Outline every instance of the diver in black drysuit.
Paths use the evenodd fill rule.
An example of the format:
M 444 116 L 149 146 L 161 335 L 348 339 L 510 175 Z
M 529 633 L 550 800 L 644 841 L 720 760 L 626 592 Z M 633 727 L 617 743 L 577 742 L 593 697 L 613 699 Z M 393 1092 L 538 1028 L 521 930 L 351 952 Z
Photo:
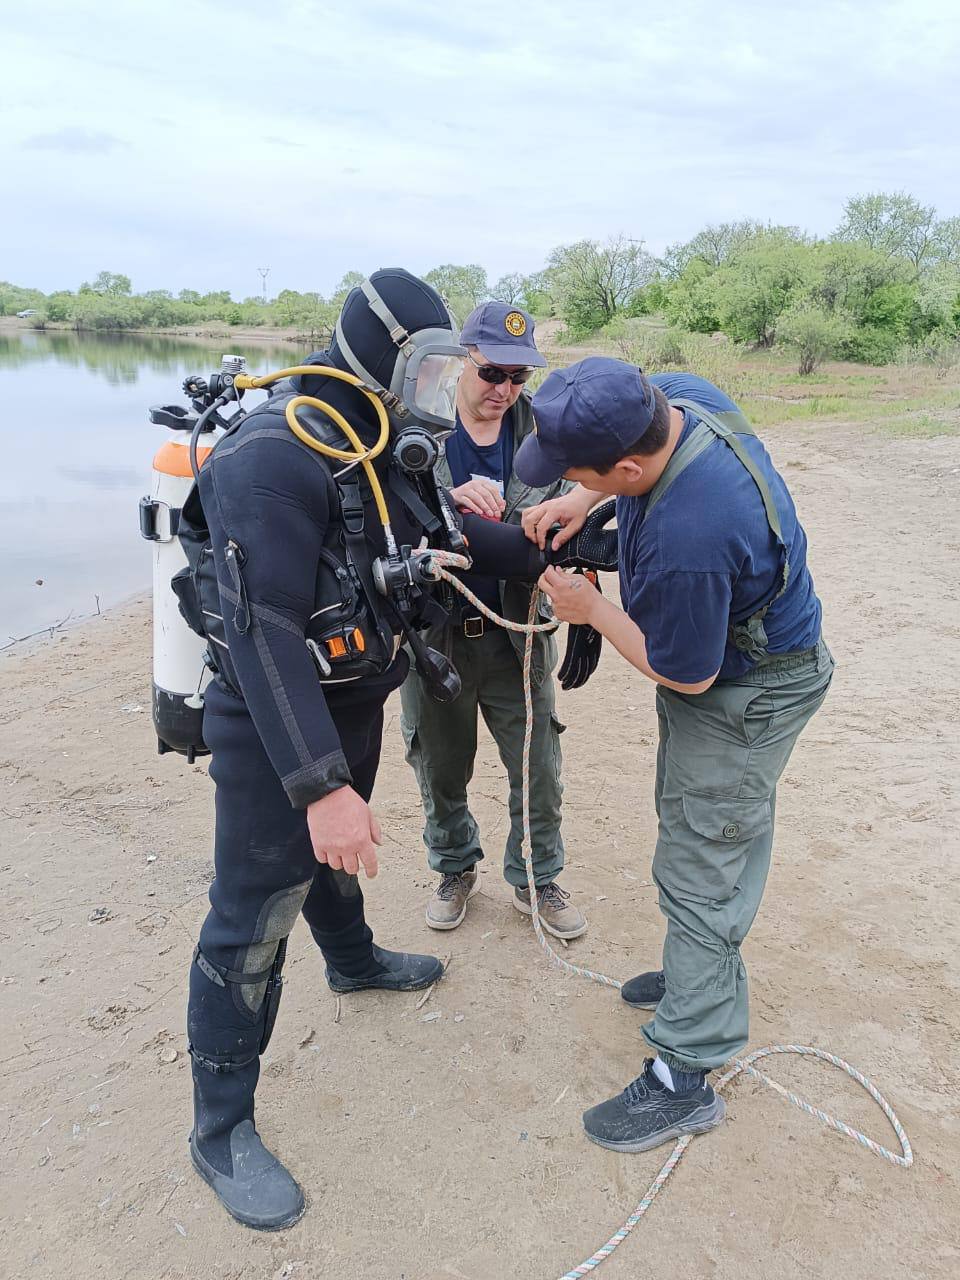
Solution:
M 322 684 L 303 635 L 317 607 L 318 568 L 331 526 L 342 519 L 330 463 L 294 436 L 283 417 L 283 395 L 278 393 L 256 408 L 219 443 L 200 473 L 199 492 L 216 566 L 222 621 L 221 639 L 211 645 L 220 672 L 206 691 L 203 729 L 216 788 L 215 880 L 190 975 L 188 1030 L 194 1083 L 195 1125 L 189 1141 L 194 1165 L 233 1215 L 247 1225 L 273 1230 L 296 1221 L 304 1210 L 303 1192 L 285 1168 L 263 1145 L 254 1126 L 254 1093 L 277 1006 L 286 940 L 301 910 L 325 959 L 327 981 L 335 992 L 371 987 L 406 991 L 429 985 L 443 973 L 434 957 L 387 951 L 374 944 L 357 878 L 317 861 L 308 827 L 306 806 L 347 785 L 369 801 L 380 757 L 384 701 L 407 675 L 408 658 L 401 648 L 383 672 L 347 684 Z M 462 521 L 477 571 L 536 580 L 544 566 L 543 554 L 519 530 L 468 516 Z M 398 348 L 359 290 L 352 291 L 341 314 L 342 337 L 381 387 L 389 387 Z M 407 272 L 390 269 L 370 278 L 408 332 L 453 325 L 439 295 Z M 378 435 L 373 409 L 356 389 L 322 375 L 299 378 L 289 390 L 320 397 L 346 415 L 367 445 Z M 398 500 L 389 448 L 376 461 L 398 543 L 417 546 L 424 528 Z M 384 554 L 383 533 L 368 485 L 363 481 L 364 531 L 375 557 Z M 310 362 L 350 369 L 337 342 Z M 576 562 L 575 543 L 564 548 L 567 564 Z

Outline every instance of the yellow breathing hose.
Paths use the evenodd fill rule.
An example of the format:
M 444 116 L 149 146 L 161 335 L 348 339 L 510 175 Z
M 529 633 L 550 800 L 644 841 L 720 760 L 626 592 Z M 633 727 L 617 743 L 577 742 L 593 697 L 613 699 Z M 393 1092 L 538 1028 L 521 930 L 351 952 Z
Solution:
M 287 423 L 294 435 L 310 448 L 328 457 L 362 466 L 370 483 L 379 517 L 387 535 L 388 550 L 394 541 L 390 526 L 389 515 L 382 487 L 372 462 L 386 447 L 389 437 L 389 421 L 385 407 L 377 396 L 357 376 L 333 367 L 316 365 L 300 365 L 259 376 L 241 373 L 235 376 L 234 384 L 238 390 L 262 389 L 281 379 L 299 375 L 331 377 L 355 387 L 370 401 L 377 415 L 380 431 L 377 441 L 367 449 L 354 429 L 337 409 L 320 399 L 305 395 L 296 396 L 286 406 L 285 415 Z M 305 405 L 318 409 L 333 422 L 352 446 L 352 450 L 341 449 L 318 440 L 297 421 L 296 410 Z

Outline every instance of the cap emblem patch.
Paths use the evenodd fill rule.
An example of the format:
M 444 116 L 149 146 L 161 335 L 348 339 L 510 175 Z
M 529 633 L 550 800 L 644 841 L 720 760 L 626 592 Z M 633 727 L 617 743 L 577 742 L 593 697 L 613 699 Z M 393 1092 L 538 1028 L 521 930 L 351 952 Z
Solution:
M 527 326 L 525 318 L 519 311 L 512 311 L 505 317 L 504 324 L 508 333 L 515 337 L 522 337 L 526 332 Z

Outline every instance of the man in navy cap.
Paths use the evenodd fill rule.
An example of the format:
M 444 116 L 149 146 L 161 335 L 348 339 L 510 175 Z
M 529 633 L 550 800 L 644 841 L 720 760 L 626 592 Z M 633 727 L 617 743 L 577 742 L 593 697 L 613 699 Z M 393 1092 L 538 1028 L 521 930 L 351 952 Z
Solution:
M 521 763 L 525 716 L 521 663 L 525 637 L 489 622 L 473 605 L 465 603 L 461 619 L 443 634 L 427 635 L 427 642 L 446 649 L 462 679 L 462 693 L 453 703 L 440 705 L 431 698 L 420 675 L 413 669 L 402 688 L 402 726 L 408 757 L 420 786 L 426 820 L 424 834 L 430 867 L 440 875 L 426 910 L 426 924 L 437 930 L 455 929 L 465 918 L 468 900 L 479 888 L 478 863 L 483 856 L 478 826 L 469 808 L 467 790 L 474 769 L 479 711 L 496 741 L 510 783 L 510 824 L 504 855 L 504 876 L 513 889 L 514 906 L 527 915 L 531 910 L 522 852 Z M 533 429 L 531 403 L 522 386 L 546 362 L 535 346 L 533 317 L 514 306 L 494 301 L 479 306 L 466 320 L 460 338 L 469 355 L 458 384 L 456 430 L 445 442 L 436 473 L 460 509 L 494 520 L 519 524 L 523 511 L 571 488 L 556 474 L 545 485 L 526 486 L 514 475 L 513 457 Z M 563 867 L 559 731 L 551 673 L 557 658 L 553 635 L 537 634 L 532 655 L 533 728 L 530 783 L 532 852 L 541 921 L 545 930 L 566 940 L 583 934 L 588 923 L 556 879 Z M 463 580 L 493 611 L 514 621 L 527 621 L 531 586 L 468 573 Z
M 565 527 L 551 539 L 559 547 L 582 526 L 586 513 L 605 495 L 617 495 L 622 610 L 599 594 L 584 577 L 548 568 L 540 582 L 561 620 L 594 628 L 655 685 L 660 735 L 654 799 L 660 823 L 652 868 L 666 925 L 661 968 L 629 980 L 620 993 L 629 1004 L 655 1012 L 641 1032 L 655 1054 L 623 1092 L 583 1114 L 589 1138 L 610 1149 L 634 1153 L 721 1123 L 725 1108 L 706 1076 L 741 1051 L 748 1039 L 747 979 L 739 948 L 759 909 L 771 857 L 777 784 L 800 732 L 825 698 L 835 664 L 821 637 L 821 609 L 806 562 L 807 541 L 787 488 L 741 411 L 723 392 L 702 378 L 679 372 L 650 376 L 618 360 L 592 357 L 548 377 L 532 402 L 538 430 L 519 450 L 514 467 L 522 482 L 542 487 L 563 476 L 579 483 L 574 491 L 523 513 L 524 528 L 542 547 L 557 522 Z

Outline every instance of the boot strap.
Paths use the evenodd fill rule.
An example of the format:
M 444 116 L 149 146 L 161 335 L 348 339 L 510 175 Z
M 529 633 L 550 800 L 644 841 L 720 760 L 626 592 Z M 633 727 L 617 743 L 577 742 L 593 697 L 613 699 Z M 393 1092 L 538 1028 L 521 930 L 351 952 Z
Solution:
M 193 960 L 204 975 L 217 986 L 224 987 L 227 982 L 240 985 L 253 985 L 266 981 L 270 976 L 274 968 L 273 964 L 265 970 L 254 973 L 243 973 L 215 965 L 206 958 L 197 945 L 194 952 Z
M 193 1045 L 188 1045 L 188 1051 L 193 1061 L 200 1067 L 215 1075 L 228 1073 L 240 1070 L 258 1059 L 259 1054 L 255 1053 L 242 1059 L 236 1058 L 220 1061 L 208 1057 L 200 1053 Z

